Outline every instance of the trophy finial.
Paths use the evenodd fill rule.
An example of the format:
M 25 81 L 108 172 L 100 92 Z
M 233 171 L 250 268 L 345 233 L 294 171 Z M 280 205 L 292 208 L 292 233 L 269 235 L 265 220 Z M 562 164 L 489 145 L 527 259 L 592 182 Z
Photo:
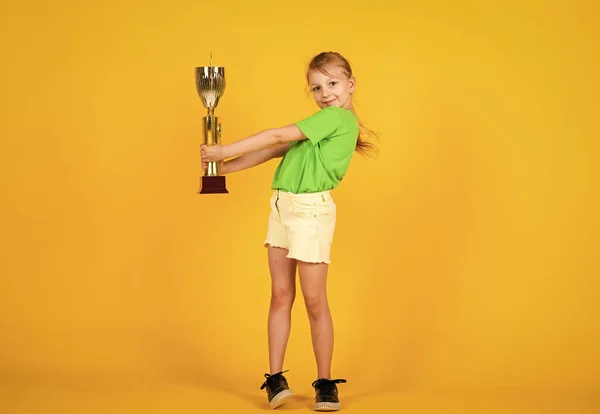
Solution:
M 212 67 L 212 52 L 210 52 L 210 67 Z

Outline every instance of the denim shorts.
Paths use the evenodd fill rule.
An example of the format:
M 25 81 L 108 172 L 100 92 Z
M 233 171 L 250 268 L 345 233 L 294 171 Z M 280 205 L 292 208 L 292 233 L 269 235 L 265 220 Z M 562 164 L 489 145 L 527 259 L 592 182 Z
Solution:
M 269 215 L 267 235 L 264 245 L 288 249 L 287 257 L 310 263 L 330 263 L 330 253 L 335 228 L 337 207 L 329 191 L 301 194 L 295 194 L 278 190 L 275 190 L 270 200 L 271 210 Z

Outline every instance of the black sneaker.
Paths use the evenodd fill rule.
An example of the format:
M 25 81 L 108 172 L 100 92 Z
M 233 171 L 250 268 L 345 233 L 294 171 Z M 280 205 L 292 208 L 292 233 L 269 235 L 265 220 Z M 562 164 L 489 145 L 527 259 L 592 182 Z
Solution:
M 312 386 L 316 389 L 315 405 L 314 407 L 316 411 L 336 411 L 340 409 L 340 405 L 336 383 L 346 383 L 346 379 L 337 379 L 331 380 L 324 378 L 320 378 L 312 383 Z
M 290 390 L 286 379 L 283 375 L 283 373 L 288 371 L 283 371 L 272 375 L 264 374 L 267 379 L 262 385 L 260 389 L 266 388 L 269 404 L 272 409 L 276 408 L 282 404 L 283 404 L 284 399 L 294 394 Z

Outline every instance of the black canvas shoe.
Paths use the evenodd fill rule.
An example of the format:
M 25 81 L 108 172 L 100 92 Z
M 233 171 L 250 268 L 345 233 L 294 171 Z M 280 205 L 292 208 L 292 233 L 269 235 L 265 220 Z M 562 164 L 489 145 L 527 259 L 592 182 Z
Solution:
M 315 388 L 316 394 L 314 407 L 316 411 L 336 411 L 340 409 L 340 405 L 336 383 L 345 383 L 346 379 L 335 379 L 331 380 L 324 378 L 320 378 L 311 384 Z
M 283 371 L 272 375 L 264 374 L 267 379 L 261 386 L 261 390 L 266 388 L 269 404 L 273 410 L 282 404 L 283 404 L 285 398 L 286 398 L 294 394 L 290 390 L 286 379 L 283 375 L 283 373 L 288 371 Z

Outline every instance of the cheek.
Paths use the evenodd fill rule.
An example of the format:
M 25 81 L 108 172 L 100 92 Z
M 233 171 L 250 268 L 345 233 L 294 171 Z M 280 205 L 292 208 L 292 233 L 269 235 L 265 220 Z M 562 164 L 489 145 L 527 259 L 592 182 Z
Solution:
M 349 94 L 349 90 L 348 88 L 343 86 L 340 86 L 336 88 L 336 94 L 340 96 L 344 96 Z

